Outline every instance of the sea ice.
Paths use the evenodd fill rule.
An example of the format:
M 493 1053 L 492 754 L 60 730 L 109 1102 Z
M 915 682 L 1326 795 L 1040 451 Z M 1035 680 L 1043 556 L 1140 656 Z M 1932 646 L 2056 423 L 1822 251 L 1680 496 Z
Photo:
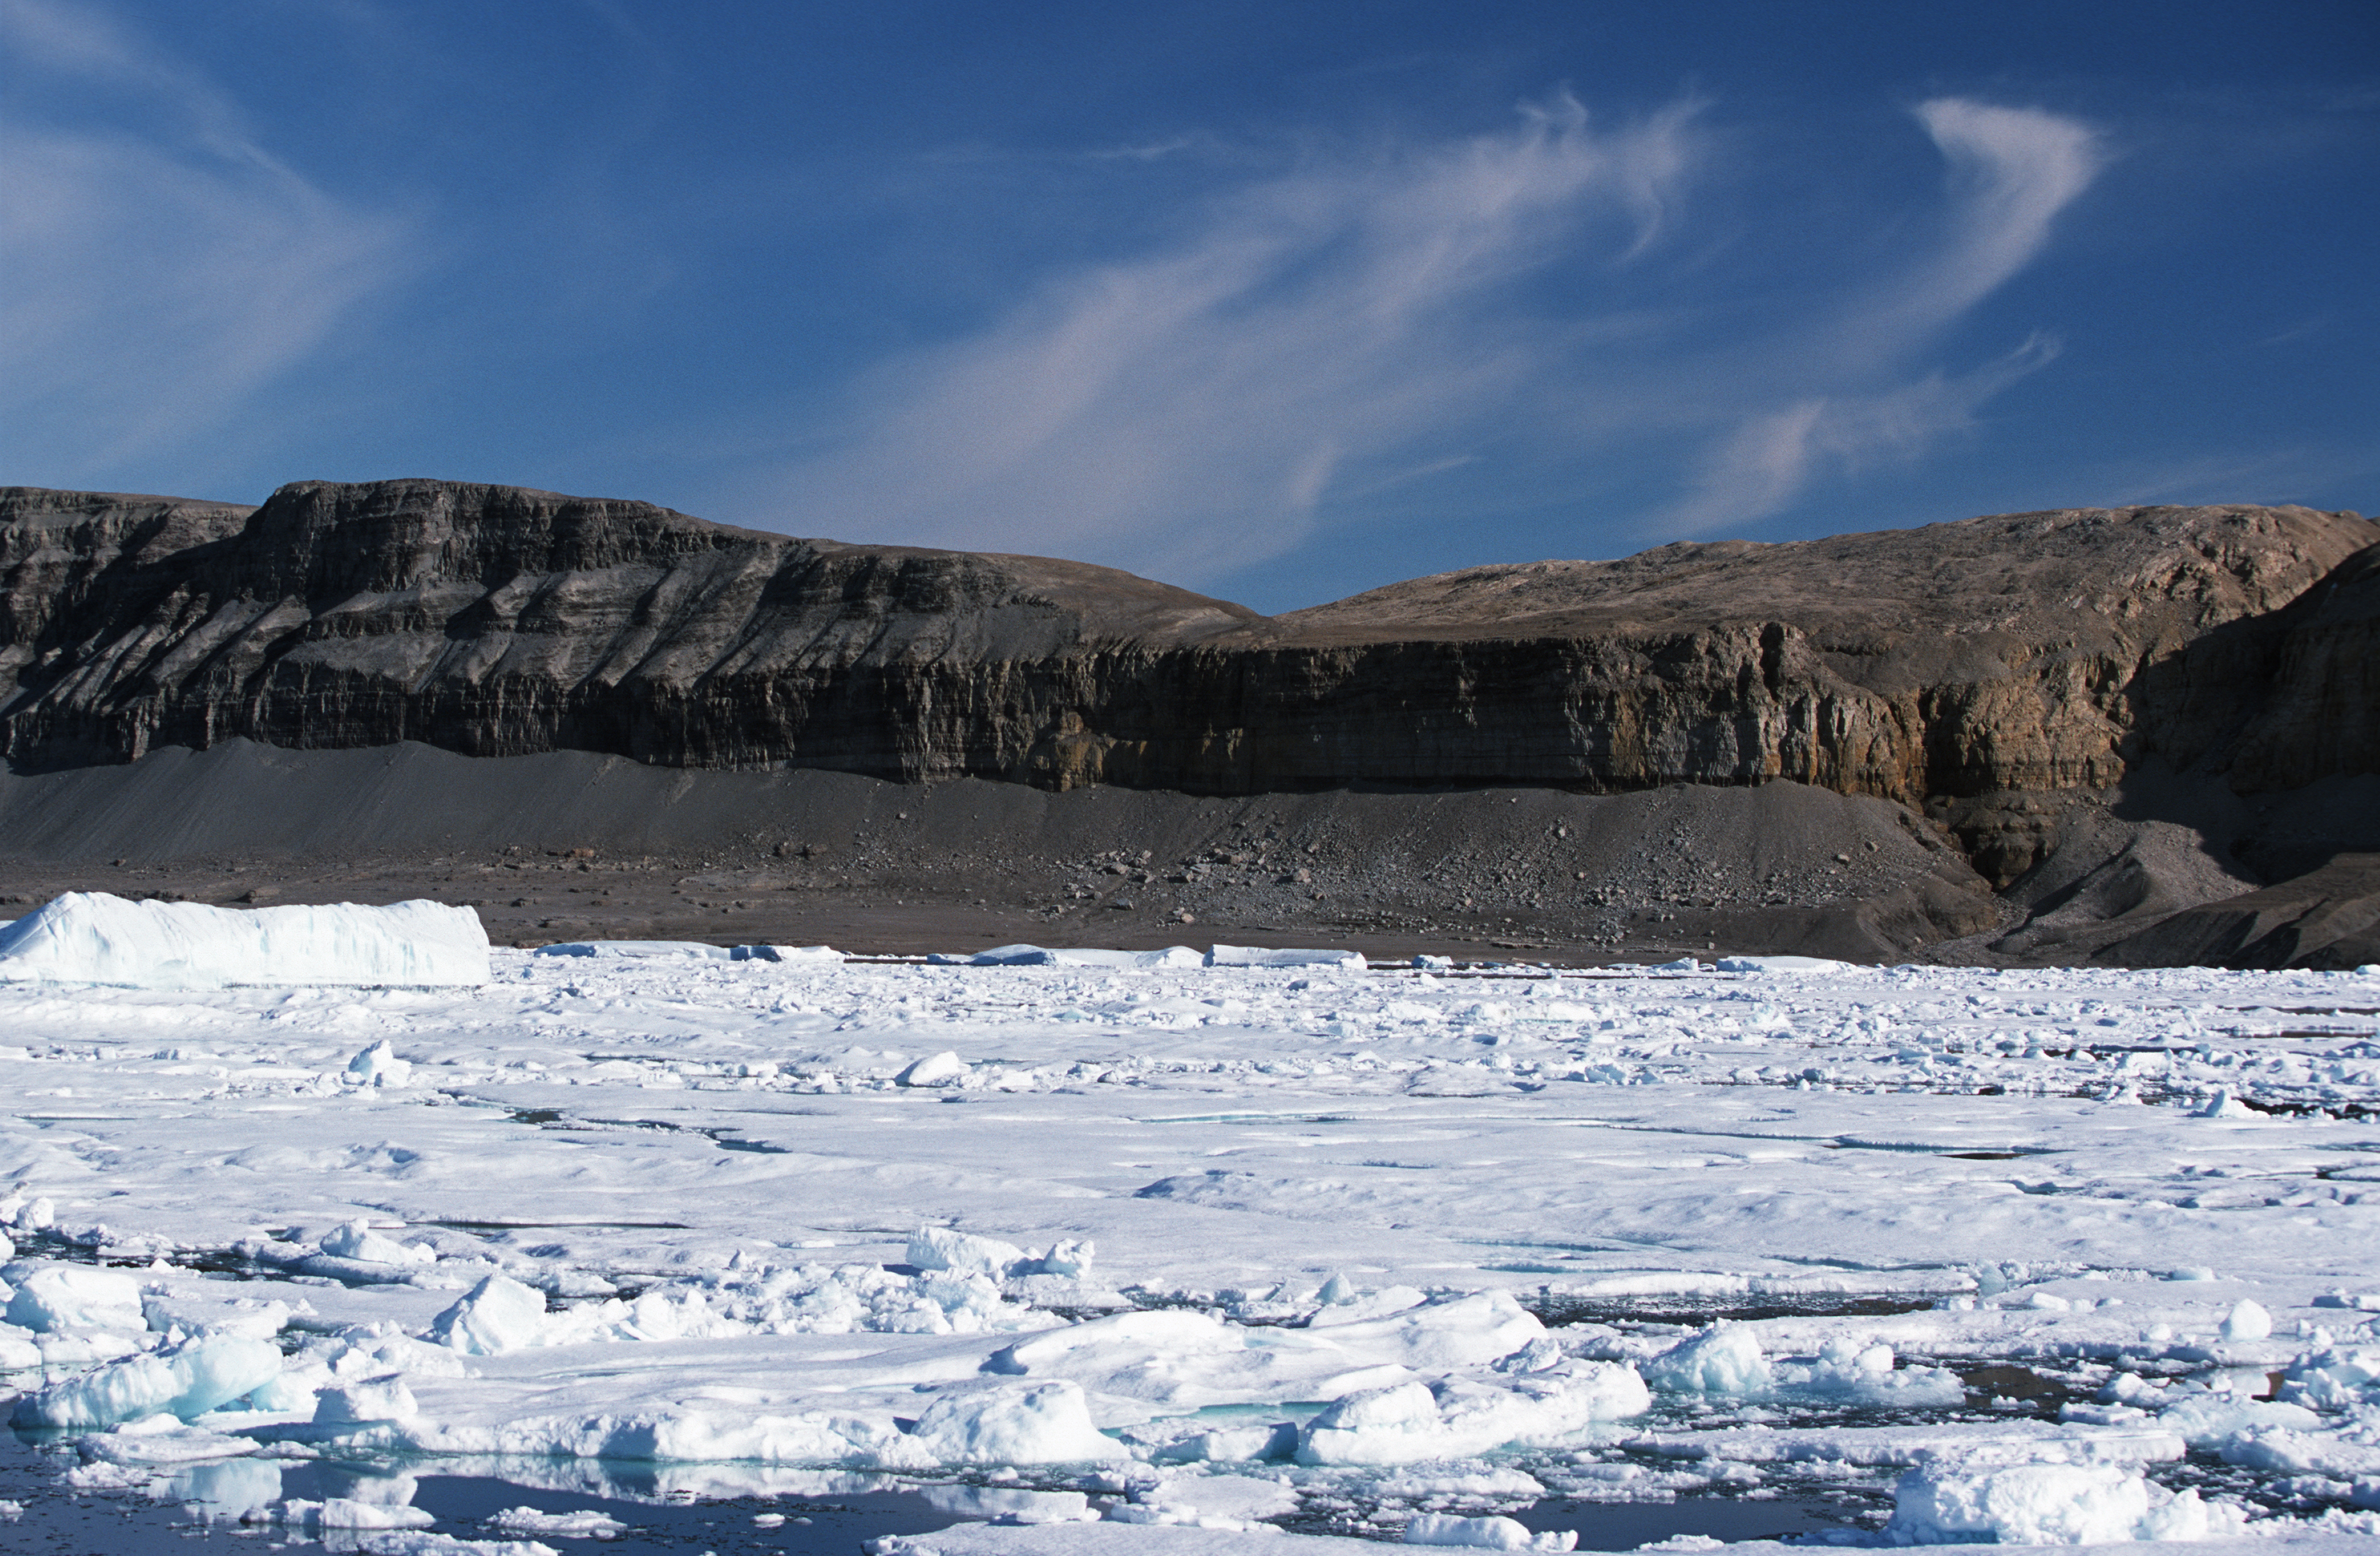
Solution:
M 464 1296 L 437 1315 L 427 1331 L 430 1340 L 467 1355 L 491 1355 L 547 1343 L 548 1325 L 544 1295 L 504 1275 L 489 1275 L 471 1288 Z
M 2336 974 L 1909 968 L 1585 970 L 1157 966 L 1075 952 L 1027 967 L 595 954 L 538 957 L 501 950 L 486 988 L 188 991 L 0 987 L 0 1222 L 21 1243 L 115 1267 L 23 1258 L 6 1267 L 0 1366 L 23 1368 L 28 1418 L 79 1401 L 88 1486 L 149 1475 L 227 1513 L 283 1501 L 276 1459 L 225 1449 L 448 1457 L 451 1469 L 618 1496 L 831 1494 L 965 1472 L 971 1518 L 1086 1505 L 1106 1522 L 965 1526 L 900 1547 L 963 1551 L 1235 1551 L 1291 1512 L 1383 1532 L 1418 1514 L 1487 1522 L 1549 1493 L 1656 1498 L 1739 1487 L 1881 1496 L 1910 1469 L 1902 1530 L 2095 1528 L 2144 1465 L 2220 1462 L 2221 1498 L 2168 1497 L 2147 1481 L 2130 1534 L 2222 1533 L 2236 1496 L 2264 1499 L 2272 1550 L 2347 1525 L 2380 1471 L 2368 1417 L 2380 1404 L 2379 1157 L 2365 1114 L 2380 1093 L 2380 1028 L 2366 985 Z M 229 1338 L 273 1351 L 277 1369 L 197 1426 L 180 1425 L 176 1348 Z M 2009 1407 L 1977 1413 L 1952 1366 L 2029 1368 L 2069 1400 L 2057 1420 L 2016 1374 Z M 2074 1488 L 1987 1477 L 2042 1468 L 2120 1471 Z M 226 1254 L 263 1281 L 211 1281 L 188 1268 Z M 1689 1332 L 1676 1314 L 1765 1313 Z M 411 1085 L 365 1084 L 403 1053 Z M 1339 1540 L 1266 1538 L 1320 1554 Z
M 2240 1520 L 2236 1509 L 2209 1507 L 2192 1489 L 2170 1495 L 2133 1470 L 2112 1465 L 2036 1464 L 1975 1470 L 1925 1465 L 1904 1474 L 1895 1489 L 1896 1510 L 1884 1534 L 1901 1544 L 1981 1543 L 2068 1545 L 2139 1540 L 2196 1540 L 2238 1529 Z
M 489 944 L 475 911 L 422 899 L 373 907 L 350 904 L 229 909 L 192 903 L 135 902 L 105 893 L 65 893 L 0 932 L 0 981 L 44 981 L 159 988 L 214 989 L 240 985 L 478 985 L 489 981 Z
M 76 1265 L 29 1261 L 0 1268 L 0 1278 L 14 1288 L 5 1308 L 7 1322 L 39 1333 L 53 1333 L 80 1327 L 137 1331 L 146 1329 L 140 1282 L 119 1270 Z
M 1332 967 L 1354 971 L 1363 971 L 1368 964 L 1361 953 L 1346 950 L 1315 949 L 1286 949 L 1214 944 L 1205 958 L 1206 966 L 1220 967 Z
M 358 1084 L 395 1088 L 401 1088 L 408 1084 L 412 1068 L 410 1063 L 396 1056 L 392 1043 L 382 1039 L 350 1057 L 345 1072 Z
M 436 1522 L 434 1515 L 424 1510 L 404 1505 L 392 1505 L 331 1497 L 319 1501 L 298 1500 L 277 1502 L 242 1519 L 243 1523 L 272 1524 L 319 1535 L 328 1531 L 415 1530 L 426 1528 Z
M 435 1250 L 419 1245 L 406 1246 L 371 1229 L 367 1220 L 358 1218 L 343 1224 L 322 1237 L 317 1246 L 324 1255 L 362 1263 L 393 1266 L 412 1266 L 436 1263 Z
M 19 1396 L 11 1418 L 21 1427 L 91 1429 L 163 1414 L 187 1420 L 225 1404 L 271 1380 L 282 1368 L 282 1353 L 270 1342 L 232 1334 L 204 1334 L 146 1354 L 126 1357 Z
M 1093 1424 L 1082 1388 L 1069 1380 L 1030 1385 L 1008 1385 L 937 1396 L 919 1416 L 912 1436 L 913 1445 L 929 1462 L 944 1465 L 1038 1465 L 1099 1461 L 1129 1457 L 1123 1444 L 1100 1433 Z
M 311 1420 L 316 1426 L 407 1421 L 419 1415 L 419 1404 L 401 1375 L 393 1374 L 325 1387 L 318 1392 Z
M 1046 948 L 1020 942 L 970 954 L 937 955 L 929 960 L 940 963 L 983 966 L 1061 966 L 1092 968 L 1159 970 L 1195 967 L 1205 965 L 1205 958 L 1192 948 L 1177 946 L 1142 952 L 1078 948 Z
M 1498 1515 L 1470 1517 L 1455 1514 L 1423 1513 L 1416 1515 L 1407 1524 L 1402 1541 L 1407 1545 L 1464 1548 L 1513 1551 L 1565 1552 L 1576 1550 L 1578 1535 L 1573 1531 L 1533 1533 L 1515 1519 Z
M 1719 958 L 1715 966 L 1721 973 L 1822 976 L 1848 973 L 1854 970 L 1852 964 L 1820 958 L 1794 955 L 1767 955 L 1764 956 L 1730 956 Z
M 1641 1369 L 1647 1383 L 1655 1389 L 1674 1392 L 1751 1397 L 1769 1392 L 1775 1380 L 1753 1331 L 1743 1326 L 1720 1322 L 1647 1361 Z
M 631 1526 L 600 1510 L 584 1510 L 569 1513 L 546 1513 L 530 1506 L 518 1506 L 499 1512 L 488 1518 L 489 1526 L 508 1532 L 552 1535 L 580 1539 L 615 1539 L 630 1531 Z

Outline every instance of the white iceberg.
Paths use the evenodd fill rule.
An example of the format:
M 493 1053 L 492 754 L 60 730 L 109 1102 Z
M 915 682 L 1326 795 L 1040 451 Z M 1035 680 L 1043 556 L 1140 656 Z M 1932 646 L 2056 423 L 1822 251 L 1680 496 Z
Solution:
M 1344 1394 L 1315 1416 L 1301 1433 L 1294 1457 L 1305 1465 L 1389 1465 L 1472 1457 L 1501 1448 L 1557 1445 L 1603 1423 L 1632 1417 L 1649 1408 L 1650 1395 L 1634 1369 L 1622 1363 L 1574 1363 L 1559 1374 L 1524 1379 L 1506 1388 L 1448 1378 L 1434 1387 L 1415 1380 Z
M 240 1457 L 256 1453 L 259 1444 L 247 1437 L 229 1436 L 191 1427 L 168 1413 L 128 1422 L 111 1431 L 88 1435 L 77 1443 L 78 1452 L 85 1461 L 123 1465 L 177 1465 Z
M 552 1535 L 575 1538 L 615 1539 L 630 1531 L 631 1526 L 601 1511 L 589 1509 L 567 1513 L 545 1513 L 526 1504 L 502 1511 L 487 1519 L 490 1526 L 507 1532 Z
M 350 904 L 229 909 L 191 903 L 135 902 L 105 893 L 69 893 L 0 930 L 0 981 L 91 983 L 152 988 L 211 989 L 244 985 L 481 985 L 490 979 L 490 949 L 484 930 L 474 910 L 420 899 L 377 907 Z
M 2273 1321 L 2267 1309 L 2252 1299 L 2242 1298 L 2235 1306 L 2220 1326 L 2223 1339 L 2233 1342 L 2263 1340 L 2270 1337 L 2273 1331 Z

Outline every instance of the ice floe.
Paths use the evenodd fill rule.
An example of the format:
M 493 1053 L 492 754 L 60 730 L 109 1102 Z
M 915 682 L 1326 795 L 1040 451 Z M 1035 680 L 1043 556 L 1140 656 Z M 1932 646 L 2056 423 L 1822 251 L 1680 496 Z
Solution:
M 666 1505 L 670 1494 L 789 1496 L 831 1483 L 903 1488 L 959 1526 L 879 1545 L 903 1552 L 1332 1550 L 1317 1528 L 1475 1549 L 1549 1549 L 1597 1508 L 1839 1506 L 1834 1532 L 1862 1541 L 2159 1540 L 2308 1546 L 2380 1536 L 2380 983 L 2364 974 L 2028 971 L 1682 963 L 1670 968 L 1374 967 L 1344 954 L 1048 951 L 924 965 L 589 945 L 490 954 L 489 983 L 171 988 L 20 980 L 0 989 L 0 1380 L 25 1431 L 75 1445 L 60 1483 L 176 1498 L 298 1534 L 427 1550 L 598 1534 L 567 1512 L 435 1528 L 351 1487 L 284 1490 L 276 1464 L 437 1464 Z

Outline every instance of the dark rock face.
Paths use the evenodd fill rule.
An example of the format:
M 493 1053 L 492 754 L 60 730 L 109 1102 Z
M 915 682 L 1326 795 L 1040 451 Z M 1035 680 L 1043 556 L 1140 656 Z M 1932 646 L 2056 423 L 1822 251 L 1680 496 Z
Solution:
M 2241 712 L 2253 720 L 2239 738 L 2230 772 L 2232 787 L 2243 793 L 2294 789 L 2334 774 L 2380 772 L 2380 545 L 2352 556 L 2287 610 L 2265 693 Z
M 0 750 L 23 764 L 131 760 L 154 745 L 207 746 L 237 735 L 293 748 L 373 746 L 411 739 L 480 757 L 589 748 L 669 765 L 735 768 L 794 761 L 906 778 L 978 772 L 1007 776 L 1049 716 L 1050 682 L 1105 643 L 1193 640 L 1254 618 L 1248 611 L 1111 571 L 1040 559 L 840 545 L 731 529 L 647 504 L 423 480 L 359 485 L 293 484 L 257 510 L 15 489 L 0 502 Z
M 733 529 L 652 506 L 504 488 L 415 480 L 285 486 L 262 506 L 0 488 L 0 751 L 18 774 L 132 761 L 155 748 L 215 748 L 237 739 L 325 752 L 419 743 L 477 758 L 596 752 L 665 769 L 822 769 L 907 783 L 989 777 L 1060 792 L 1092 785 L 1239 796 L 1359 787 L 1638 794 L 1677 784 L 1830 791 L 1890 809 L 1930 855 L 1866 907 L 1878 945 L 1974 935 L 1977 952 L 2027 957 L 2319 959 L 2367 931 L 2357 887 L 2312 913 L 2238 893 L 2380 845 L 2380 529 L 2352 515 L 2249 505 L 2061 510 L 1779 545 L 1674 544 L 1622 560 L 1474 568 L 1275 618 L 1117 572 L 1048 559 L 860 546 Z M 1782 877 L 1773 860 L 1710 901 L 1646 875 L 1648 902 L 1769 916 Z M 1517 906 L 1600 911 L 1625 869 L 1598 857 Z M 1377 893 L 1393 843 L 1381 840 L 1356 873 Z M 1701 933 L 1755 933 L 1715 917 Z M 1475 881 L 1458 906 L 1488 911 Z
M 2100 958 L 2119 965 L 2141 966 L 2188 965 L 2276 968 L 2295 966 L 2334 970 L 2349 969 L 2380 961 L 2380 854 L 2347 854 L 2314 870 L 2274 886 L 2200 905 L 2174 914 L 2107 947 Z
M 2231 751 L 2242 782 L 2279 784 L 2369 759 L 2374 567 L 2361 563 L 2298 618 L 2283 610 L 2374 541 L 2375 528 L 2351 516 L 2245 506 L 2059 511 L 1781 545 L 1675 545 L 1621 561 L 1468 569 L 1274 619 L 1110 570 L 1041 559 L 847 545 L 731 529 L 646 504 L 431 481 L 285 486 L 261 508 L 17 489 L 0 492 L 0 750 L 25 767 L 128 760 L 157 745 L 207 746 L 236 735 L 294 748 L 423 742 L 478 756 L 586 748 L 666 765 L 738 769 L 795 762 L 909 781 L 983 775 L 1063 788 L 1093 782 L 1227 794 L 1342 784 L 1551 784 L 1593 790 L 1788 780 L 1911 803 L 2107 785 L 2143 757 Z M 1964 831 L 2010 880 L 2032 857 L 1991 834 L 2004 816 L 1986 806 Z

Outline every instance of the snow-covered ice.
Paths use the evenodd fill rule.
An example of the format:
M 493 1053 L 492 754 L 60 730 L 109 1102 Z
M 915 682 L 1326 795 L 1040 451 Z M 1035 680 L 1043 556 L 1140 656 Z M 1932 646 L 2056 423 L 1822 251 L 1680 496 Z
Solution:
M 489 979 L 489 942 L 474 911 L 422 899 L 373 907 L 350 904 L 225 908 L 188 902 L 130 901 L 107 893 L 63 894 L 30 916 L 0 928 L 0 980 L 105 984 L 147 988 L 213 989 L 239 985 L 470 985 Z
M 1872 969 L 1775 958 L 1599 972 L 1370 966 L 1338 954 L 1047 953 L 923 963 L 601 947 L 487 953 L 484 982 L 441 988 L 419 977 L 257 987 L 243 974 L 133 988 L 99 976 L 0 985 L 0 1226 L 10 1239 L 0 1365 L 17 1422 L 74 1445 L 80 1485 L 231 1498 L 278 1530 L 369 1529 L 413 1542 L 568 1536 L 532 1507 L 501 1528 L 431 1530 L 401 1501 L 370 1514 L 274 1490 L 273 1455 L 326 1453 L 642 1497 L 796 1494 L 824 1482 L 925 1488 L 962 1526 L 882 1547 L 929 1552 L 1231 1550 L 1286 1519 L 1283 1550 L 1333 1550 L 1320 1531 L 1480 1549 L 1555 1550 L 1598 1507 L 1839 1500 L 1843 1536 L 1871 1542 L 2160 1539 L 2349 1549 L 2380 1531 L 2380 976 L 2362 974 Z

